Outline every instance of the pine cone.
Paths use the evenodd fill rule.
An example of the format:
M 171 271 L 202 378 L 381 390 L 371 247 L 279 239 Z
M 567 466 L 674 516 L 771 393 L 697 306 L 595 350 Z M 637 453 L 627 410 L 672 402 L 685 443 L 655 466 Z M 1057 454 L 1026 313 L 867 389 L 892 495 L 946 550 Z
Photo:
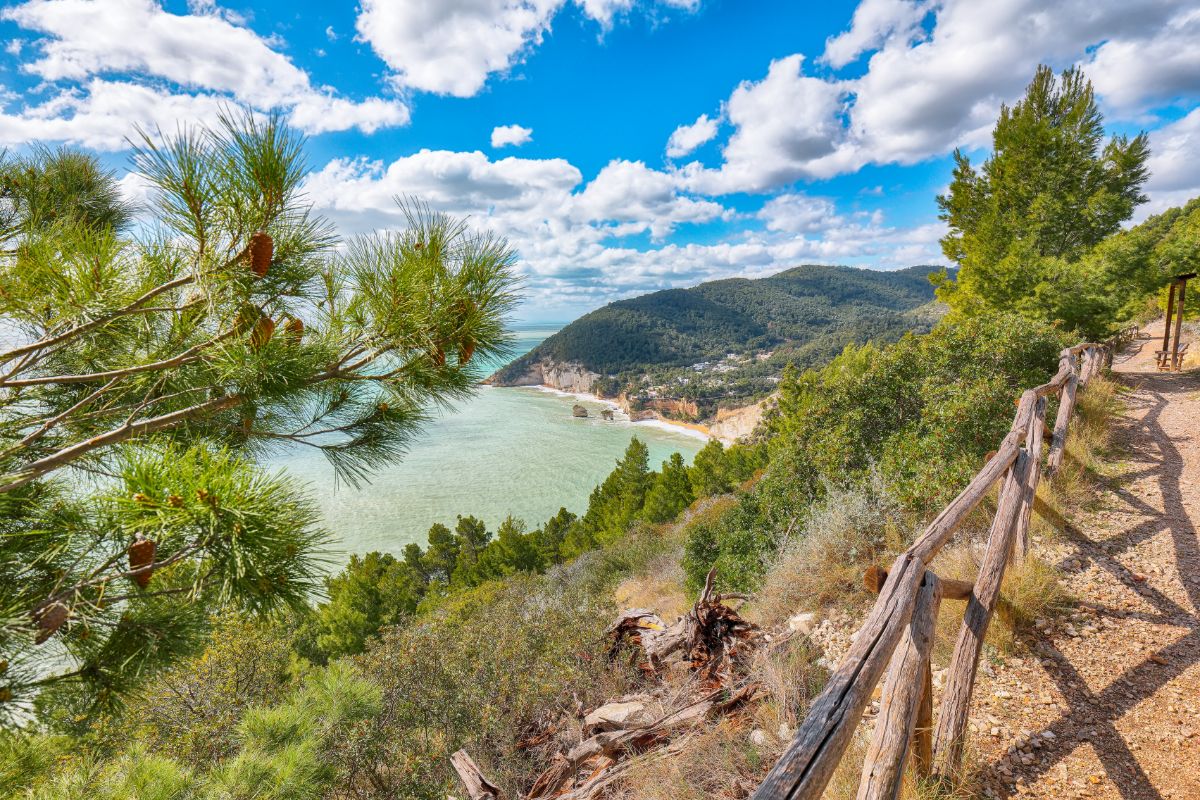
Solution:
M 291 316 L 284 325 L 284 331 L 289 342 L 296 343 L 302 339 L 304 331 L 304 323 L 299 319 Z
M 473 355 L 475 348 L 475 344 L 473 340 L 467 339 L 459 346 L 459 364 L 464 365 L 469 362 Z
M 156 543 L 151 539 L 139 538 L 130 545 L 127 552 L 130 570 L 138 570 L 146 567 L 150 567 L 153 563 L 156 550 Z M 130 577 L 142 588 L 146 588 L 152 577 L 154 569 L 147 569 Z
M 48 640 L 62 625 L 69 618 L 69 609 L 63 603 L 56 601 L 35 610 L 33 617 L 39 631 L 35 639 L 35 644 L 41 644 Z
M 259 319 L 255 325 L 250 337 L 250 344 L 252 349 L 259 350 L 269 342 L 273 335 L 275 330 L 275 324 L 273 320 L 264 314 Z
M 431 358 L 435 366 L 440 367 L 444 366 L 446 363 L 446 355 L 442 345 L 437 345 L 431 353 Z
M 263 231 L 257 231 L 252 237 L 249 245 L 251 268 L 255 275 L 260 278 L 265 277 L 269 269 L 273 256 L 273 242 L 272 237 Z

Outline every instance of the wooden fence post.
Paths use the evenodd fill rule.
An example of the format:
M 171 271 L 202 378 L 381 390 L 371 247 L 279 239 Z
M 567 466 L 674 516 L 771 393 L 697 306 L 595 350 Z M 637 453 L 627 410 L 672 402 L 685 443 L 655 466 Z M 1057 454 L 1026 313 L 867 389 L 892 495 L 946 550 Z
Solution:
M 1030 462 L 1027 470 L 1023 489 L 1022 502 L 1018 515 L 1014 537 L 1014 558 L 1018 561 L 1024 560 L 1029 550 L 1029 528 L 1034 501 L 1041 474 L 1040 462 L 1044 435 L 1047 398 L 1040 397 L 1035 406 L 1033 418 L 1028 430 L 1026 442 L 1026 452 Z
M 814 702 L 791 744 L 766 777 L 753 796 L 757 800 L 819 800 L 851 740 L 864 710 L 911 618 L 925 566 L 911 551 L 900 556 L 894 563 L 874 608 L 856 635 L 854 644 L 830 677 L 821 693 Z
M 1178 291 L 1173 343 L 1171 349 L 1169 368 L 1176 372 L 1182 369 L 1182 364 L 1178 354 L 1180 342 L 1181 328 L 1184 317 L 1185 309 L 1186 279 L 1179 279 L 1178 284 Z
M 1073 372 L 1070 376 L 1060 395 L 1060 400 L 1056 418 L 1050 450 L 1047 459 L 1046 473 L 1051 476 L 1060 468 L 1065 454 L 1066 438 L 1069 425 L 1074 409 L 1079 378 L 1078 374 Z
M 933 702 L 932 669 L 930 660 L 926 658 L 922 678 L 922 693 L 915 727 L 912 753 L 914 772 L 919 780 L 924 780 L 931 776 L 933 761 L 932 755 L 933 739 Z
M 857 796 L 859 800 L 897 800 L 902 787 L 905 761 L 919 720 L 923 697 L 929 691 L 925 685 L 941 593 L 940 581 L 932 571 L 927 570 L 907 629 L 891 660 L 881 698 L 880 709 L 870 748 L 865 760 Z
M 859 789 L 862 798 L 895 797 L 907 752 L 912 752 L 915 772 L 924 778 L 931 770 L 943 779 L 954 780 L 960 770 L 971 697 L 987 628 L 999 598 L 1001 582 L 1016 539 L 1025 537 L 1036 498 L 1048 395 L 1059 394 L 1060 402 L 1047 463 L 1048 472 L 1060 467 L 1079 386 L 1103 368 L 1104 347 L 1086 342 L 1062 351 L 1057 374 L 1049 382 L 1023 392 L 1010 431 L 973 479 L 939 514 L 887 573 L 874 567 L 865 578 L 879 597 L 851 646 L 810 708 L 792 742 L 753 795 L 753 800 L 819 800 L 842 758 L 873 691 L 891 662 L 875 739 Z M 984 556 L 975 584 L 937 580 L 926 567 L 998 479 L 1002 485 Z M 951 663 L 940 716 L 931 748 L 932 684 L 928 660 L 929 646 L 923 639 L 928 588 L 936 583 L 938 598 L 967 598 L 968 604 Z
M 1021 506 L 1026 473 L 1031 463 L 1029 456 L 1022 451 L 1011 468 L 1002 488 L 997 511 L 991 527 L 986 551 L 975 583 L 974 596 L 968 603 L 950 666 L 935 738 L 935 770 L 942 779 L 953 779 L 958 772 L 964 747 L 970 700 L 976 676 L 977 666 L 987 628 L 998 597 L 1005 566 L 1010 552 L 1017 516 Z
M 1169 289 L 1168 300 L 1164 325 L 1164 331 L 1161 349 L 1157 357 L 1158 366 L 1161 368 L 1169 357 L 1170 340 L 1172 331 L 1171 328 L 1174 309 L 1177 282 L 1172 282 Z

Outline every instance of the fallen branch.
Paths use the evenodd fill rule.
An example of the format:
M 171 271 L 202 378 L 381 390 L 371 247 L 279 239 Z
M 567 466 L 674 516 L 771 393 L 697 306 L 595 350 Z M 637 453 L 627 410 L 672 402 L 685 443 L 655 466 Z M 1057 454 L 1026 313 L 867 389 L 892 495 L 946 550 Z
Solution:
M 451 763 L 466 791 L 470 800 L 499 800 L 501 796 L 500 790 L 485 777 L 477 765 L 465 750 L 460 749 L 451 756 Z

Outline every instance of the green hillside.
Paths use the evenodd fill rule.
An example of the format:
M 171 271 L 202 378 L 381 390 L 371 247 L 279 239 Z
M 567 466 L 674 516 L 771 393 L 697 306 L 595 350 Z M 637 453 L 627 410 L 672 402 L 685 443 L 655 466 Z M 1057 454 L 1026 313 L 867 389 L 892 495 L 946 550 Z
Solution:
M 519 376 L 530 364 L 545 360 L 580 363 L 589 370 L 605 374 L 640 372 L 653 367 L 680 367 L 734 353 L 768 350 L 782 346 L 820 352 L 870 338 L 891 338 L 919 325 L 910 312 L 933 300 L 933 289 L 926 276 L 937 268 L 920 266 L 888 272 L 837 266 L 805 265 L 762 279 L 729 279 L 700 284 L 694 288 L 665 290 L 609 304 L 578 319 L 496 374 L 500 382 Z M 831 348 L 821 346 L 826 339 Z

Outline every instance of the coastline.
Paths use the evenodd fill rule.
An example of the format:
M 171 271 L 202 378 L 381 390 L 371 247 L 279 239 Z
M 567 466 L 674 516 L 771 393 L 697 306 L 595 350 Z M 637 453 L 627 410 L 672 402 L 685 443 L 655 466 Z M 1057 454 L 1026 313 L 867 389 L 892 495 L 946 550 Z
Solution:
M 712 438 L 707 427 L 696 423 L 689 423 L 667 419 L 654 412 L 654 416 L 650 418 L 634 420 L 620 404 L 612 400 L 599 397 L 593 393 L 570 392 L 539 384 L 519 388 L 527 388 L 555 395 L 601 404 L 620 414 L 628 422 L 636 426 L 652 427 L 702 440 L 707 442 Z

